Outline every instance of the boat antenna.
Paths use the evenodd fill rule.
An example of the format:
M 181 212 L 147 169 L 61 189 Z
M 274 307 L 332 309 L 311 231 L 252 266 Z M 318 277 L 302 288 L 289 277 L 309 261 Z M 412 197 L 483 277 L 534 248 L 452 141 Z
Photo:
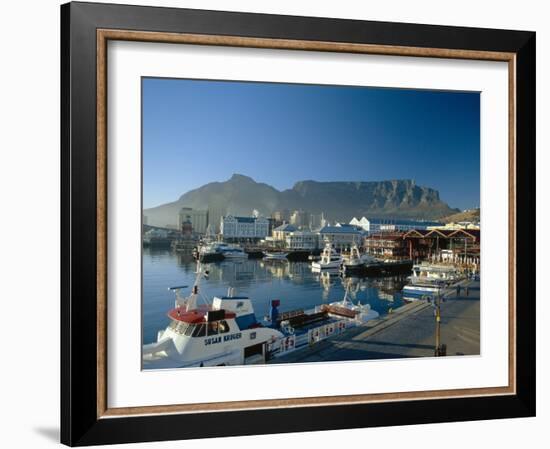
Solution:
M 345 294 L 342 303 L 345 304 L 348 300 L 348 295 L 350 284 L 350 282 L 347 282 L 346 285 Z
M 203 295 L 201 289 L 199 288 L 201 279 L 205 276 L 207 278 L 209 274 L 208 270 L 203 270 L 200 260 L 197 260 L 196 278 L 192 290 L 192 294 L 196 295 L 202 299 L 205 303 L 205 304 L 209 305 L 208 298 Z

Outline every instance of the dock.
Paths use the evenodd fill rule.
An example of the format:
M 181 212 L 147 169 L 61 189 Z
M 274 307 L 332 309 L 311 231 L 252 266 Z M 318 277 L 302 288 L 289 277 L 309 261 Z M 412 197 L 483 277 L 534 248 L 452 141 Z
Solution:
M 323 341 L 313 346 L 300 349 L 287 355 L 272 360 L 267 363 L 303 363 L 312 362 L 429 357 L 434 356 L 436 326 L 434 307 L 429 301 L 419 300 L 407 304 L 380 318 L 370 321 L 359 327 L 351 329 L 340 335 Z M 447 356 L 476 355 L 480 354 L 480 298 L 479 281 L 460 281 L 461 289 L 460 296 L 456 295 L 456 288 L 451 288 L 445 291 L 441 305 L 441 342 L 447 346 Z

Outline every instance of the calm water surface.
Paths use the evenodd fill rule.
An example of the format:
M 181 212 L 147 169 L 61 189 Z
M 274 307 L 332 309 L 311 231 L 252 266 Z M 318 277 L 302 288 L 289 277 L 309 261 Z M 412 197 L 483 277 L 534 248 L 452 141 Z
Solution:
M 209 273 L 208 279 L 201 279 L 201 292 L 208 298 L 225 295 L 230 287 L 235 288 L 235 294 L 250 297 L 254 306 L 257 318 L 260 319 L 268 313 L 271 299 L 281 299 L 280 312 L 299 308 L 308 309 L 320 304 L 343 300 L 347 284 L 353 302 L 367 303 L 382 315 L 386 314 L 390 308 L 399 307 L 402 303 L 400 292 L 405 282 L 405 276 L 377 278 L 343 278 L 336 273 L 312 273 L 309 262 L 270 261 L 256 260 L 251 259 L 204 264 Z M 174 307 L 175 294 L 166 289 L 171 286 L 182 285 L 192 286 L 195 280 L 196 261 L 189 255 L 180 255 L 167 250 L 143 249 L 143 343 L 155 342 L 158 330 L 164 329 L 168 324 L 167 312 Z M 186 289 L 183 293 L 187 295 L 190 289 Z

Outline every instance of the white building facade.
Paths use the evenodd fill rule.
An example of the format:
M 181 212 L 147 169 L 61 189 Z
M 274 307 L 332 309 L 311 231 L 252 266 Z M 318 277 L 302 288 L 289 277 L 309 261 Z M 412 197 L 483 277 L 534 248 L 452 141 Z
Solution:
M 218 234 L 220 231 L 222 217 L 226 215 L 226 211 L 225 207 L 212 205 L 209 205 L 208 210 L 208 224 L 211 228 L 211 232 Z
M 302 210 L 295 210 L 290 217 L 290 223 L 295 226 L 301 229 L 304 228 L 309 228 L 311 225 L 311 215 L 309 212 Z
M 221 233 L 224 239 L 263 239 L 269 235 L 269 221 L 263 217 L 238 217 L 229 215 L 222 218 L 221 223 Z
M 320 245 L 324 245 L 326 242 L 332 244 L 334 248 L 339 249 L 348 248 L 353 245 L 361 245 L 366 232 L 356 226 L 348 225 L 338 225 L 334 226 L 325 226 L 319 230 L 319 241 Z
M 296 231 L 294 232 L 290 232 L 286 237 L 286 248 L 293 250 L 313 250 L 318 249 L 319 245 L 319 234 L 313 232 L 305 231 Z
M 291 233 L 294 232 L 299 231 L 297 227 L 291 224 L 284 223 L 284 224 L 275 228 L 272 232 L 272 236 L 274 241 L 286 241 L 287 236 Z
M 441 225 L 441 223 L 430 221 L 395 219 L 370 219 L 363 217 L 359 220 L 354 217 L 349 224 L 361 228 L 369 234 L 381 232 L 409 231 L 414 229 L 421 230 L 426 230 L 433 226 Z

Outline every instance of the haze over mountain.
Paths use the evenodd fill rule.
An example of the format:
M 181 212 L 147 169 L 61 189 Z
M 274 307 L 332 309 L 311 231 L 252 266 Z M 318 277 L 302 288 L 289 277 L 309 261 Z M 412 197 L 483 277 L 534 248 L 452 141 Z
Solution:
M 313 213 L 324 213 L 327 220 L 348 222 L 355 216 L 398 218 L 435 219 L 458 212 L 439 199 L 439 191 L 428 187 L 419 186 L 412 180 L 362 181 L 356 182 L 321 182 L 309 180 L 299 181 L 290 189 L 280 191 L 264 183 L 259 183 L 247 176 L 235 174 L 228 180 L 223 182 L 211 182 L 184 194 L 176 201 L 144 210 L 149 225 L 160 226 L 177 224 L 178 214 L 182 206 L 205 210 L 209 207 L 225 208 L 226 214 L 250 216 L 254 208 L 265 216 L 270 216 L 272 212 L 285 209 L 292 210 L 300 209 Z

